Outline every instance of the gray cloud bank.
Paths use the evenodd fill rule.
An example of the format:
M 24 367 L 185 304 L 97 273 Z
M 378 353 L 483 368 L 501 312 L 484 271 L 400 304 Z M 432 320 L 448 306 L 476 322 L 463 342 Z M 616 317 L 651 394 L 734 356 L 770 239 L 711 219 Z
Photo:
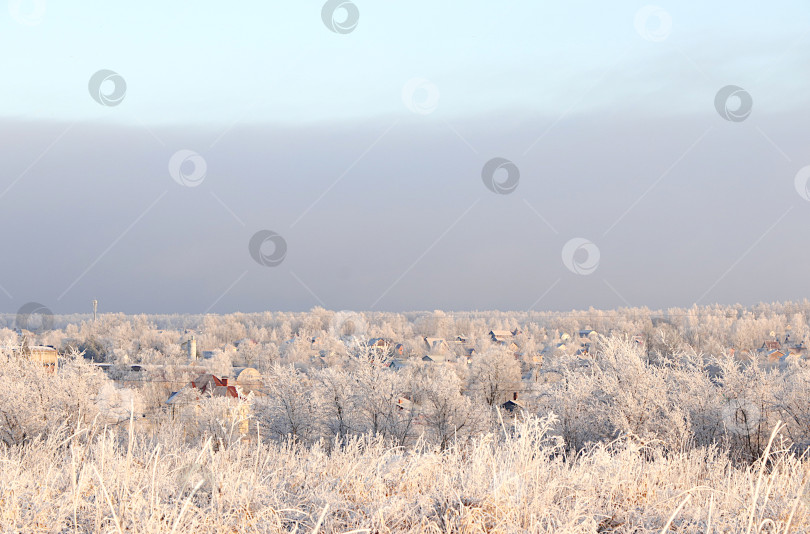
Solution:
M 640 116 L 621 109 L 559 118 L 509 112 L 463 120 L 433 117 L 299 126 L 238 125 L 230 129 L 200 126 L 165 128 L 78 123 L 60 123 L 2 120 L 0 127 L 3 147 L 0 206 L 4 251 L 0 263 L 0 311 L 13 312 L 27 301 L 39 301 L 58 313 L 90 310 L 90 299 L 98 298 L 104 311 L 186 313 L 308 309 L 319 304 L 332 309 L 528 309 L 614 308 L 628 304 L 654 307 L 687 306 L 695 302 L 747 303 L 807 298 L 809 204 L 793 188 L 796 171 L 810 163 L 809 111 L 784 115 L 756 110 L 745 123 L 726 122 L 714 111 L 710 94 L 705 114 L 678 117 Z M 287 257 L 278 267 L 261 267 L 247 253 L 250 236 L 264 228 L 280 233 L 288 243 Z M 182 187 L 169 176 L 168 160 L 179 149 L 193 149 L 207 161 L 207 176 L 197 188 Z M 508 158 L 520 168 L 520 184 L 511 195 L 495 195 L 482 184 L 481 168 L 492 157 Z M 573 237 L 586 237 L 600 248 L 600 265 L 586 277 L 569 271 L 561 259 L 562 246 Z

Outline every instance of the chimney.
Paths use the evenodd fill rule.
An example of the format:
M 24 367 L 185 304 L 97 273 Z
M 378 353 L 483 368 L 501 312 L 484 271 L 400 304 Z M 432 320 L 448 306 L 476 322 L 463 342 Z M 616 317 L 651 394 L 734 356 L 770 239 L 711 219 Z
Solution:
M 518 393 L 517 391 L 513 393 L 513 401 L 517 401 L 518 399 Z
M 193 335 L 189 338 L 188 345 L 188 357 L 189 361 L 194 361 L 196 358 L 196 341 Z

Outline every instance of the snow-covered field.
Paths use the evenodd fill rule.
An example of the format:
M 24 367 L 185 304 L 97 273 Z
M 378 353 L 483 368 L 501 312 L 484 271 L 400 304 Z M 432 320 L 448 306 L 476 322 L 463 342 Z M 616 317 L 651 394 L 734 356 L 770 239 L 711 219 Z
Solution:
M 750 465 L 735 465 L 722 451 L 709 447 L 670 452 L 654 445 L 642 446 L 626 438 L 590 447 L 568 456 L 549 434 L 553 421 L 531 417 L 503 433 L 483 434 L 467 444 L 442 451 L 421 442 L 408 450 L 386 444 L 382 439 L 352 438 L 329 452 L 321 445 L 242 442 L 216 449 L 209 440 L 189 445 L 167 431 L 149 437 L 96 426 L 66 429 L 20 447 L 0 449 L 0 517 L 4 532 L 313 532 L 524 532 L 691 532 L 807 532 L 809 502 L 803 486 L 809 464 L 786 452 L 778 441 L 764 458 Z
M 343 314 L 317 309 L 309 313 L 212 316 L 101 316 L 96 323 L 77 317 L 55 317 L 51 329 L 19 334 L 0 328 L 0 532 L 688 532 L 810 532 L 810 494 L 805 450 L 810 440 L 810 371 L 802 348 L 810 307 L 806 303 L 668 312 L 659 316 L 638 310 L 568 314 Z M 203 392 L 189 384 L 202 369 L 223 378 L 245 367 L 255 369 L 262 379 L 234 397 Z M 57 370 L 32 360 L 31 346 L 55 345 L 61 352 Z M 187 341 L 193 335 L 201 357 L 189 362 Z M 166 404 L 171 392 L 185 391 L 184 403 Z M 505 343 L 489 332 L 514 332 Z

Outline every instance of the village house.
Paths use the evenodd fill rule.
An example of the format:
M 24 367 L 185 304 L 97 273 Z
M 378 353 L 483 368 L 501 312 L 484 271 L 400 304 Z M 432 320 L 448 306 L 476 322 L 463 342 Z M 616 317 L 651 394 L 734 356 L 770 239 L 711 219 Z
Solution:
M 538 365 L 542 365 L 544 358 L 544 353 L 541 351 L 535 351 L 527 355 L 524 355 L 524 361 L 531 364 Z
M 777 340 L 766 340 L 763 344 L 760 350 L 764 351 L 768 351 L 777 350 L 781 348 L 782 344 Z
M 450 349 L 447 343 L 443 338 L 429 337 L 425 337 L 424 340 L 426 344 L 429 351 L 434 352 L 444 352 Z
M 49 371 L 54 372 L 57 370 L 59 357 L 57 349 L 52 346 L 36 345 L 29 345 L 26 337 L 23 337 L 20 345 L 15 345 L 5 346 L 5 349 L 12 353 L 26 358 L 31 361 L 40 363 L 48 368 Z
M 423 426 L 425 423 L 425 417 L 422 406 L 412 400 L 410 391 L 397 398 L 395 406 L 396 410 L 407 413 L 413 418 L 412 423 L 416 426 Z
M 517 330 L 516 328 L 514 331 L 504 330 L 491 330 L 488 334 L 493 342 L 502 344 L 506 344 L 512 341 L 516 334 Z
M 256 369 L 252 367 L 234 367 L 232 371 L 234 381 L 236 386 L 246 395 L 250 393 L 259 393 L 259 389 L 263 386 L 263 378 L 261 373 Z M 223 381 L 228 380 L 223 377 Z
M 238 385 L 230 385 L 228 378 L 220 378 L 210 373 L 206 373 L 199 376 L 178 391 L 172 393 L 165 403 L 171 408 L 171 418 L 199 416 L 200 403 L 204 396 L 227 398 L 235 401 L 247 399 L 246 395 Z M 230 420 L 237 419 L 240 432 L 245 436 L 248 431 L 249 406 L 244 403 L 239 405 L 237 411 L 224 413 L 223 417 Z
M 368 347 L 373 349 L 382 356 L 392 357 L 393 356 L 403 356 L 404 350 L 404 345 L 401 343 L 396 343 L 390 340 L 382 338 L 372 338 L 367 343 Z
M 398 359 L 394 359 L 390 361 L 387 367 L 393 371 L 398 371 L 410 365 L 410 361 Z
M 772 339 L 764 341 L 761 347 L 756 350 L 759 361 L 769 366 L 780 361 L 783 363 L 787 361 L 788 357 L 792 357 L 795 359 L 805 359 L 807 356 L 807 348 L 804 341 L 797 344 L 790 344 L 790 334 L 785 334 L 784 341 L 780 341 L 776 336 L 774 332 L 771 332 Z
M 513 392 L 513 398 L 501 404 L 500 408 L 512 416 L 515 417 L 521 412 L 525 410 L 524 405 L 518 401 L 518 392 Z
M 182 397 L 189 397 L 188 393 L 192 393 L 197 399 L 206 393 L 216 397 L 224 397 L 239 398 L 240 394 L 235 385 L 228 385 L 228 379 L 218 377 L 210 373 L 200 375 L 179 391 L 172 393 L 166 403 L 170 405 L 177 404 Z
M 516 358 L 520 358 L 519 350 L 519 346 L 515 343 L 514 338 L 520 331 L 516 329 L 512 331 L 506 330 L 491 330 L 488 334 L 493 342 L 505 347 L 509 350 L 513 352 Z
M 592 348 L 592 344 L 590 343 L 582 343 L 579 348 L 575 354 L 577 356 L 586 356 L 590 355 Z
M 436 363 L 438 364 L 447 362 L 447 359 L 446 355 L 439 353 L 433 353 L 435 354 L 425 355 L 422 359 L 422 361 L 428 363 Z
M 399 410 L 406 411 L 417 411 L 417 405 L 410 399 L 408 395 L 397 397 L 396 406 Z
M 58 365 L 58 351 L 52 346 L 47 346 L 36 345 L 32 346 L 23 346 L 21 350 L 23 355 L 25 355 L 29 360 L 40 363 L 48 367 L 51 372 L 56 372 Z
M 777 363 L 785 357 L 790 352 L 780 349 L 775 350 L 767 351 L 765 359 L 767 363 L 772 364 Z

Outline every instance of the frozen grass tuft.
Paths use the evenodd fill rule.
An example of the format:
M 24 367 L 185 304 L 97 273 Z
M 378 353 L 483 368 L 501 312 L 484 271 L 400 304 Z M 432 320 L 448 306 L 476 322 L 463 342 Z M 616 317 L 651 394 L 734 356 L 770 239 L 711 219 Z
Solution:
M 590 447 L 576 454 L 568 453 L 550 432 L 556 422 L 551 416 L 525 418 L 497 434 L 486 434 L 468 443 L 441 449 L 423 442 L 406 450 L 379 439 L 356 436 L 334 446 L 319 444 L 237 442 L 216 450 L 210 439 L 195 446 L 167 439 L 145 439 L 129 429 L 114 430 L 97 427 L 64 430 L 22 446 L 0 448 L 0 522 L 8 532 L 127 532 L 150 533 L 246 532 L 697 532 L 806 532 L 810 527 L 805 487 L 808 462 L 780 446 L 778 426 L 763 457 L 751 465 L 736 463 L 715 447 L 675 452 L 625 439 Z

